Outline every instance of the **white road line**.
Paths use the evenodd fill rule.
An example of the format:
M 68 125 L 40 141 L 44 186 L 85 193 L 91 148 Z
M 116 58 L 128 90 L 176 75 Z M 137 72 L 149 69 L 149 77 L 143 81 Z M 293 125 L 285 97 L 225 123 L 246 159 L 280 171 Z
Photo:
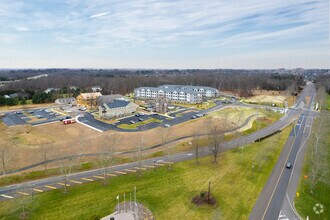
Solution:
M 82 184 L 82 182 L 74 180 L 68 180 L 73 183 Z
M 83 180 L 90 181 L 95 181 L 93 179 L 85 178 L 80 178 Z
M 57 189 L 57 188 L 53 186 L 45 185 L 46 188 L 53 189 Z
M 27 193 L 18 191 L 17 193 L 23 195 L 28 196 L 26 195 L 30 195 Z
M 136 170 L 125 169 L 124 171 L 131 172 L 136 172 Z
M 3 194 L 0 194 L 0 196 L 11 199 L 15 197 Z
M 99 179 L 105 179 L 105 177 L 101 176 L 92 176 Z
M 115 171 L 115 173 L 119 174 L 123 174 L 123 175 L 127 174 L 127 173 L 119 171 Z
M 43 192 L 43 190 L 35 188 L 34 188 L 31 190 L 38 192 Z
M 67 185 L 65 186 L 69 186 L 71 185 L 67 184 L 59 182 L 59 183 L 56 184 L 63 186 Z
M 108 176 L 115 177 L 117 175 L 113 174 L 105 174 Z

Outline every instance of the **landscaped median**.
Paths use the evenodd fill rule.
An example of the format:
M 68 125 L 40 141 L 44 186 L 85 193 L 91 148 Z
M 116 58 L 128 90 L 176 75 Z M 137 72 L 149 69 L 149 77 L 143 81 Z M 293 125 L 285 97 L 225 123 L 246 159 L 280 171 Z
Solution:
M 136 173 L 112 178 L 107 186 L 103 186 L 101 182 L 94 182 L 82 185 L 70 186 L 68 194 L 63 194 L 63 190 L 59 189 L 35 195 L 34 200 L 29 206 L 29 219 L 94 219 L 105 216 L 114 211 L 117 195 L 129 194 L 135 186 L 137 190 L 137 200 L 153 212 L 156 219 L 210 219 L 216 211 L 225 219 L 247 219 L 256 201 L 274 166 L 291 129 L 290 126 L 281 132 L 260 142 L 251 144 L 242 149 L 241 148 L 221 153 L 217 164 L 211 163 L 212 157 L 200 158 L 200 165 L 196 165 L 194 160 L 176 163 L 171 171 L 164 167 L 160 167 L 155 170 L 146 171 L 139 177 Z M 18 219 L 21 211 L 19 202 L 15 198 L 0 203 L 0 218 L 11 219 Z M 197 206 L 191 202 L 193 197 L 207 190 L 209 182 L 211 182 L 211 192 L 217 203 L 212 206 Z
M 127 129 L 137 129 L 139 126 L 147 124 L 154 122 L 159 123 L 161 122 L 161 120 L 153 118 L 152 118 L 142 121 L 137 122 L 133 124 L 121 124 L 117 126 L 118 128 Z

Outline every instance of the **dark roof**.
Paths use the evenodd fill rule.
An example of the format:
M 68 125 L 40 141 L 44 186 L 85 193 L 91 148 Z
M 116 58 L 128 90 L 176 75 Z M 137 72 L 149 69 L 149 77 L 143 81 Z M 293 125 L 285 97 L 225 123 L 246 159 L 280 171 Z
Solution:
M 113 102 L 107 103 L 105 104 L 109 107 L 107 108 L 118 108 L 127 106 L 130 102 L 129 101 L 121 100 L 114 100 Z

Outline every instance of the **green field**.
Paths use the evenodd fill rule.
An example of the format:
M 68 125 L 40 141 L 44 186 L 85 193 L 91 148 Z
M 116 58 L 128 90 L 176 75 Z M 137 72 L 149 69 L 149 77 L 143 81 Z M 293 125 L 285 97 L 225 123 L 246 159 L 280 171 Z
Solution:
M 325 147 L 326 151 L 323 153 L 326 167 L 322 168 L 328 171 L 324 178 L 316 185 L 312 194 L 310 191 L 311 182 L 310 179 L 313 147 L 313 143 L 316 143 L 312 133 L 309 142 L 306 152 L 304 160 L 304 164 L 302 174 L 299 185 L 298 190 L 300 194 L 299 198 L 295 198 L 295 206 L 298 212 L 302 217 L 306 218 L 308 215 L 310 219 L 322 220 L 325 219 L 330 219 L 330 176 L 329 172 L 330 168 L 330 137 L 329 133 L 330 129 L 330 112 L 327 111 L 327 119 L 324 123 L 323 129 L 326 131 L 322 137 L 319 143 Z M 316 214 L 312 208 L 318 203 L 323 204 L 324 210 L 322 214 Z M 316 133 L 316 123 L 314 123 L 313 130 Z M 305 174 L 308 178 L 306 179 L 304 178 Z
M 36 195 L 33 203 L 29 208 L 29 219 L 96 219 L 113 212 L 116 202 L 116 196 L 130 193 L 136 185 L 138 201 L 146 205 L 154 214 L 157 219 L 209 219 L 213 214 L 215 210 L 219 210 L 223 219 L 247 219 L 278 157 L 290 131 L 290 126 L 280 133 L 261 142 L 248 145 L 241 154 L 241 149 L 233 150 L 220 154 L 219 164 L 211 164 L 212 158 L 206 157 L 200 159 L 201 164 L 197 166 L 193 160 L 178 163 L 174 165 L 172 170 L 168 170 L 164 167 L 144 172 L 141 178 L 134 174 L 112 178 L 108 186 L 103 186 L 100 181 L 82 185 L 71 186 L 68 194 L 63 194 L 61 190 L 56 190 Z M 217 204 L 213 207 L 198 207 L 190 203 L 191 198 L 207 188 L 209 181 L 211 181 L 211 190 L 213 195 L 217 200 Z M 17 200 L 13 199 L 0 203 L 0 219 L 18 219 L 20 211 Z

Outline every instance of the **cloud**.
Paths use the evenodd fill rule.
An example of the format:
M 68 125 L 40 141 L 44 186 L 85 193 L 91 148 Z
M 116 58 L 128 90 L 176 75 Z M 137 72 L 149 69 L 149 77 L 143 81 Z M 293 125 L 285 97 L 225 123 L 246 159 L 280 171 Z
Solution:
M 89 18 L 92 19 L 101 17 L 105 16 L 109 14 L 109 12 L 103 12 L 101 13 L 95 14 L 90 16 Z
M 30 28 L 23 26 L 19 26 L 21 27 L 17 27 L 16 30 L 21 32 L 25 32 L 30 30 Z

